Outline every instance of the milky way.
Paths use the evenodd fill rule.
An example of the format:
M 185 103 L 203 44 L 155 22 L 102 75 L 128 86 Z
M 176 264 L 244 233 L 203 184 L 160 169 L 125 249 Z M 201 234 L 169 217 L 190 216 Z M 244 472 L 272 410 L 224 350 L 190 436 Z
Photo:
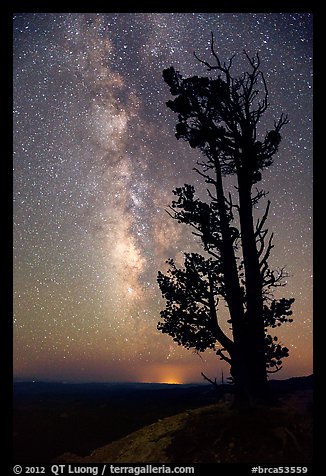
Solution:
M 202 370 L 218 376 L 222 365 L 212 354 L 193 355 L 156 330 L 160 310 L 165 306 L 156 283 L 157 270 L 165 270 L 165 260 L 170 257 L 180 260 L 184 251 L 199 249 L 190 232 L 170 219 L 165 210 L 173 198 L 172 189 L 187 182 L 203 187 L 192 169 L 199 154 L 174 137 L 175 118 L 165 104 L 170 97 L 168 88 L 162 80 L 162 70 L 172 64 L 184 75 L 207 75 L 205 68 L 194 59 L 193 50 L 202 58 L 209 59 L 211 30 L 215 34 L 217 49 L 224 60 L 236 52 L 235 69 L 240 72 L 244 65 L 242 51 L 244 47 L 251 55 L 259 51 L 270 92 L 270 108 L 261 129 L 262 134 L 282 111 L 288 113 L 290 122 L 283 132 L 283 140 L 274 165 L 266 172 L 262 183 L 272 203 L 269 225 L 276 237 L 272 265 L 286 266 L 290 277 L 281 295 L 295 297 L 294 322 L 279 331 L 280 338 L 290 349 L 291 355 L 279 377 L 311 373 L 312 330 L 312 17 L 308 14 L 132 13 L 128 14 L 20 13 L 14 15 L 14 369 L 15 377 L 81 380 L 196 381 Z

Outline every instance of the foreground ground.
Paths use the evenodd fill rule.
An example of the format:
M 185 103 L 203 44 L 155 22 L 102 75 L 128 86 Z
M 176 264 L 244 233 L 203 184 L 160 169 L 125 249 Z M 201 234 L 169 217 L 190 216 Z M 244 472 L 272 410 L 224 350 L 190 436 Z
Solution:
M 228 403 L 221 403 L 185 412 L 160 420 L 133 433 L 124 438 L 95 450 L 89 456 L 82 458 L 68 452 L 55 460 L 61 463 L 102 463 L 106 462 L 117 463 L 165 463 L 178 464 L 201 463 L 243 463 L 282 465 L 304 465 L 312 462 L 312 420 L 311 416 L 312 400 L 312 390 L 295 391 L 282 397 L 278 406 L 270 408 L 261 407 L 254 410 L 240 411 L 233 410 Z
M 216 396 L 210 385 L 196 385 L 192 386 L 176 385 L 138 384 L 74 384 L 38 383 L 14 383 L 13 424 L 13 445 L 14 451 L 13 462 L 19 464 L 25 463 L 36 464 L 48 463 L 57 456 L 65 452 L 75 453 L 82 456 L 88 455 L 93 449 L 122 438 L 131 433 L 158 420 L 186 410 L 208 405 L 216 402 Z
M 262 462 L 308 464 L 312 453 L 312 376 L 284 381 L 273 382 L 273 387 L 279 398 L 280 405 L 267 409 L 260 408 L 252 412 L 237 412 L 232 409 L 227 398 L 221 400 L 211 385 L 161 385 L 129 384 L 125 385 L 99 384 L 78 385 L 43 383 L 20 383 L 14 385 L 14 463 L 49 463 L 53 461 L 72 462 L 76 461 L 91 462 L 169 462 L 177 464 L 196 462 Z

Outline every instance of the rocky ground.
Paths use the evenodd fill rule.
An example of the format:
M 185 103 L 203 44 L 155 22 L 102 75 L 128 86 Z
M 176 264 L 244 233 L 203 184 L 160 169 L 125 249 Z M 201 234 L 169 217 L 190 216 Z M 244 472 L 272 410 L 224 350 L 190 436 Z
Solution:
M 289 392 L 280 396 L 278 405 L 241 411 L 233 409 L 230 402 L 224 402 L 187 411 L 160 420 L 107 445 L 93 451 L 89 456 L 83 457 L 70 453 L 66 453 L 56 459 L 55 463 L 100 463 L 104 462 L 115 463 L 165 463 L 178 464 L 201 463 L 240 463 L 244 462 L 258 464 L 303 465 L 312 462 L 312 390 L 306 389 Z

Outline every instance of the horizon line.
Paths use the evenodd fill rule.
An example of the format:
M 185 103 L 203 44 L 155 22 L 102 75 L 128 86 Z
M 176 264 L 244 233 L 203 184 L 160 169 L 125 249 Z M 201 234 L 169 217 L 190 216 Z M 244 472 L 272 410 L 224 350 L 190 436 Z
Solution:
M 53 379 L 25 377 L 13 377 L 13 383 L 43 383 L 66 384 L 103 384 L 124 385 L 128 384 L 147 385 L 208 385 L 210 384 L 204 381 L 182 382 L 166 382 L 144 381 L 129 381 L 103 380 L 99 381 L 89 380 L 83 380 L 65 379 L 61 380 L 57 379 Z M 304 378 L 313 377 L 314 373 L 311 373 L 307 375 L 298 375 L 289 377 L 281 379 L 273 378 L 268 381 L 277 380 L 288 380 L 294 378 Z M 224 385 L 229 385 L 229 382 L 223 382 Z M 219 385 L 222 385 L 221 381 L 216 383 Z

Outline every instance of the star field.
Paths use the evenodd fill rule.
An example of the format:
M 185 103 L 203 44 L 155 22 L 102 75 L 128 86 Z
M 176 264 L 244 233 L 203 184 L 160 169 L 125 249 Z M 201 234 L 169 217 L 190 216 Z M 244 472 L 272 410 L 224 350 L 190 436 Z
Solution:
M 199 154 L 174 137 L 175 118 L 165 105 L 170 96 L 161 71 L 173 64 L 184 76 L 208 74 L 195 59 L 192 51 L 209 60 L 210 32 L 214 32 L 218 53 L 226 60 L 236 51 L 235 70 L 240 73 L 244 64 L 241 52 L 244 48 L 252 55 L 259 51 L 269 88 L 271 105 L 260 130 L 261 134 L 283 111 L 289 115 L 290 123 L 284 128 L 281 146 L 273 166 L 265 172 L 262 183 L 272 203 L 268 228 L 276 233 L 272 265 L 285 266 L 289 274 L 288 285 L 282 289 L 282 295 L 295 297 L 293 323 L 281 328 L 278 334 L 291 353 L 278 377 L 312 373 L 312 15 L 306 14 L 272 13 L 268 14 L 184 13 L 64 13 L 18 13 L 13 18 L 14 50 L 14 372 L 16 377 L 65 380 L 199 381 L 201 370 L 218 377 L 221 365 L 214 355 L 203 354 L 202 359 L 177 345 L 156 330 L 159 313 L 164 306 L 156 280 L 157 270 L 165 270 L 165 261 L 169 256 L 181 260 L 182 253 L 198 247 L 189 231 L 173 222 L 164 211 L 173 198 L 172 189 L 187 182 L 202 188 L 199 178 L 192 170 Z

